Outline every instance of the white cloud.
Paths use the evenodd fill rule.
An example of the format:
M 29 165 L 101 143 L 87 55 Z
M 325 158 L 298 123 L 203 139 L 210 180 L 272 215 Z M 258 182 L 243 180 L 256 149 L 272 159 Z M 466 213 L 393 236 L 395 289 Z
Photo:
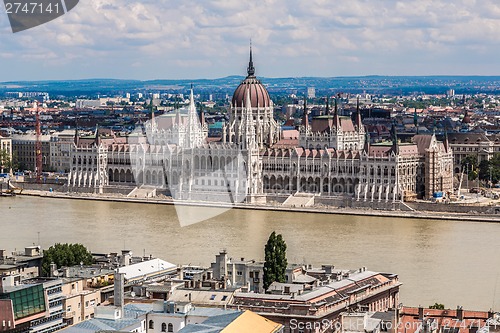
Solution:
M 265 76 L 396 74 L 456 74 L 466 66 L 467 74 L 500 74 L 495 55 L 500 49 L 500 6 L 495 0 L 413 0 L 407 1 L 385 0 L 340 0 L 335 2 L 324 0 L 301 1 L 297 0 L 234 1 L 230 0 L 184 1 L 162 0 L 83 0 L 73 10 L 62 17 L 42 26 L 15 35 L 10 32 L 5 14 L 0 20 L 0 70 L 6 80 L 21 79 L 101 77 L 141 78 L 215 77 L 244 73 L 248 41 L 251 37 L 255 46 L 258 74 Z M 45 57 L 47 61 L 41 66 L 37 63 Z

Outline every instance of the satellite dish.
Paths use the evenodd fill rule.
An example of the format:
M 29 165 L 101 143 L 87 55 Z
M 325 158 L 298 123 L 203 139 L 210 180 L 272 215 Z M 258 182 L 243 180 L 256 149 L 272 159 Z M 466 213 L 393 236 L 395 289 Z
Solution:
M 131 297 L 135 297 L 136 295 L 136 294 L 133 290 L 131 293 Z
M 57 270 L 54 270 L 52 274 L 53 274 L 54 277 L 58 277 L 60 274 L 61 273 Z

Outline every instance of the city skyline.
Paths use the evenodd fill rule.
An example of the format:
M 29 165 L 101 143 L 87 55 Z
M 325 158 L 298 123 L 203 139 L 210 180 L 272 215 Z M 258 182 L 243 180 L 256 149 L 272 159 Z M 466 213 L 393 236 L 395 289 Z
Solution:
M 270 0 L 256 4 L 247 2 L 213 1 L 202 2 L 142 1 L 94 0 L 80 3 L 75 9 L 58 19 L 36 28 L 16 34 L 11 33 L 6 14 L 0 16 L 0 51 L 2 81 L 107 78 L 148 80 L 153 79 L 174 79 L 215 78 L 244 73 L 250 38 L 253 42 L 257 76 L 271 77 L 310 76 L 330 77 L 376 75 L 500 75 L 495 56 L 499 48 L 497 32 L 500 28 L 500 6 L 491 1 L 466 0 L 456 3 L 435 0 L 406 2 L 390 1 L 341 1 L 332 6 L 329 2 L 319 0 L 306 4 L 298 1 Z

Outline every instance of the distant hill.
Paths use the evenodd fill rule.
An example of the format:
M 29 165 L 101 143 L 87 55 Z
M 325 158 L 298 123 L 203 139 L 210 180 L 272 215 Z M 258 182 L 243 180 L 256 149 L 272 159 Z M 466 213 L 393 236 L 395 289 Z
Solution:
M 260 78 L 263 83 L 268 86 L 270 93 L 274 94 L 295 92 L 302 95 L 307 87 L 315 87 L 318 95 L 323 95 L 338 92 L 404 94 L 415 93 L 443 94 L 449 89 L 455 89 L 457 94 L 468 93 L 500 93 L 500 76 L 361 76 L 359 77 L 316 77 Z M 119 94 L 127 92 L 131 93 L 145 91 L 169 91 L 186 92 L 193 83 L 198 92 L 222 92 L 231 93 L 244 78 L 243 76 L 229 76 L 224 78 L 210 79 L 182 79 L 176 80 L 162 79 L 142 81 L 138 80 L 104 79 L 63 80 L 45 81 L 14 81 L 0 83 L 0 93 L 12 91 L 39 91 L 48 92 L 53 95 L 94 95 Z

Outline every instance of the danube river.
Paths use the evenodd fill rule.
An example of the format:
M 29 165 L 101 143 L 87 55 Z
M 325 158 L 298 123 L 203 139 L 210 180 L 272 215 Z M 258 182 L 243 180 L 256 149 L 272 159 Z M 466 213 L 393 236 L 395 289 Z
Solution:
M 388 218 L 241 210 L 231 210 L 205 222 L 181 228 L 174 206 L 72 200 L 18 196 L 14 198 L 0 198 L 0 248 L 13 251 L 38 242 L 45 248 L 57 242 L 84 243 L 92 252 L 117 252 L 125 248 L 130 249 L 137 255 L 151 254 L 176 264 L 209 265 L 220 250 L 227 249 L 230 256 L 262 260 L 264 245 L 270 233 L 274 230 L 283 235 L 288 246 L 287 253 L 289 263 L 333 264 L 339 268 L 355 269 L 365 266 L 370 270 L 398 273 L 402 283 L 401 300 L 405 305 L 426 306 L 439 302 L 451 308 L 461 305 L 468 309 L 488 310 L 493 307 L 500 311 L 500 224 L 449 221 Z

